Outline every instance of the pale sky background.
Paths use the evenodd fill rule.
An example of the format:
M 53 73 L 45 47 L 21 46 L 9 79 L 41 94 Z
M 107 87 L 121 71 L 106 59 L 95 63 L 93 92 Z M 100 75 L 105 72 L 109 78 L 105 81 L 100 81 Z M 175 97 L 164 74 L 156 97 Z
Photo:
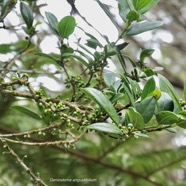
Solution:
M 98 30 L 103 34 L 107 36 L 111 41 L 115 41 L 117 39 L 118 33 L 117 29 L 114 27 L 112 23 L 103 11 L 99 6 L 94 0 L 76 0 L 76 4 L 77 8 L 82 15 Z M 69 15 L 71 8 L 69 4 L 64 0 L 38 0 L 39 4 L 46 4 L 48 5 L 41 8 L 42 15 L 45 16 L 45 12 L 50 12 L 54 14 L 59 20 L 68 15 Z M 43 52 L 48 53 L 53 52 L 57 52 L 57 38 L 54 36 L 48 36 L 42 41 L 41 45 Z M 0 29 L 0 44 L 5 43 L 13 42 L 17 40 L 16 34 L 9 34 L 5 29 Z M 104 42 L 103 41 L 99 35 L 91 28 L 87 26 L 87 24 L 78 17 L 76 17 L 76 21 L 78 25 L 85 29 L 85 31 L 91 33 L 99 38 L 100 37 L 100 41 Z M 161 39 L 166 42 L 172 42 L 173 38 L 172 35 L 166 32 L 162 32 L 157 36 Z M 20 23 L 20 19 L 11 13 L 6 17 L 13 23 L 11 24 L 16 25 Z M 114 7 L 112 11 L 117 11 L 117 2 L 114 0 L 103 0 L 101 1 Z M 153 37 L 150 31 L 142 34 L 136 37 L 141 37 L 142 39 L 147 41 Z M 161 56 L 161 52 L 157 46 L 152 46 L 155 50 L 153 57 L 158 60 Z M 83 37 L 83 32 L 76 28 L 75 32 L 77 37 Z M 44 23 L 36 27 L 39 31 L 40 26 L 45 29 L 49 29 Z M 2 60 L 6 56 L 2 56 Z M 17 32 L 22 32 L 21 30 Z M 118 20 L 119 22 L 122 20 Z M 19 4 L 16 5 L 19 6 Z

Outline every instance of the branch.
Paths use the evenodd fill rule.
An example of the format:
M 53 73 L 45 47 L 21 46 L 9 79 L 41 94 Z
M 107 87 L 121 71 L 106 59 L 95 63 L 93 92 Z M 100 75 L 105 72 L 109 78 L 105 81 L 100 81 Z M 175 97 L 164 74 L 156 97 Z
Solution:
M 121 167 L 113 164 L 111 164 L 102 160 L 99 160 L 99 158 L 96 158 L 89 156 L 77 151 L 68 149 L 65 149 L 61 147 L 54 147 L 56 148 L 63 151 L 64 153 L 68 153 L 69 154 L 80 158 L 86 161 L 89 161 L 97 164 L 111 169 L 116 170 L 120 172 L 128 174 L 133 176 L 137 178 L 137 177 L 143 179 L 152 184 L 156 186 L 164 186 L 161 184 L 156 182 L 149 179 L 149 177 L 145 176 L 142 175 L 137 173 Z
M 17 162 L 25 171 L 26 173 L 30 175 L 33 179 L 36 185 L 37 186 L 47 186 L 43 181 L 34 174 L 31 170 L 19 157 L 13 150 L 6 142 L 4 139 L 0 138 L 0 140 L 2 143 L 4 148 L 6 148 L 10 154 Z

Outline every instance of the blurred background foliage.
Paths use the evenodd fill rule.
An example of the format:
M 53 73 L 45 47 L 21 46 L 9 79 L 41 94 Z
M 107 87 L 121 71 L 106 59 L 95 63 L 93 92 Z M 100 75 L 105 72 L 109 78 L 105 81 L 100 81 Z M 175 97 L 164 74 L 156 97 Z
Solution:
M 88 182 L 89 185 L 115 186 L 152 186 L 156 184 L 148 182 L 149 178 L 167 186 L 182 186 L 186 185 L 186 134 L 184 130 L 179 129 L 175 135 L 166 131 L 150 134 L 150 139 L 141 138 L 137 140 L 133 139 L 124 143 L 120 142 L 98 133 L 91 133 L 84 135 L 82 139 L 76 143 L 74 148 L 52 147 L 35 147 L 16 145 L 10 145 L 29 167 L 40 176 L 49 185 L 55 186 L 60 185 L 84 185 L 84 183 L 65 182 L 61 183 L 55 182 L 51 182 L 51 178 L 67 179 L 74 178 L 87 178 L 96 179 L 96 181 Z M 1 27 L 2 32 L 7 32 L 10 37 L 15 39 L 10 43 L 0 43 L 0 69 L 1 73 L 6 73 L 3 69 L 4 63 L 17 56 L 16 62 L 11 70 L 7 74 L 7 80 L 15 75 L 18 68 L 20 73 L 28 73 L 32 82 L 36 88 L 41 85 L 45 87 L 48 94 L 54 97 L 62 91 L 61 98 L 68 97 L 69 91 L 65 89 L 64 78 L 64 74 L 57 64 L 53 61 L 45 57 L 34 55 L 42 50 L 41 43 L 47 37 L 55 38 L 45 21 L 44 15 L 42 9 L 48 5 L 39 0 L 33 1 L 27 0 L 34 13 L 35 24 L 38 24 L 37 28 L 38 32 L 37 36 L 33 38 L 33 42 L 22 56 L 18 54 L 28 45 L 28 41 L 21 27 L 22 23 L 18 9 L 12 9 L 12 13 L 8 14 Z M 165 69 L 162 72 L 172 83 L 182 98 L 183 83 L 186 77 L 186 67 L 185 63 L 186 51 L 186 2 L 182 0 L 165 1 L 161 0 L 156 7 L 148 13 L 147 17 L 151 20 L 162 20 L 165 24 L 159 29 L 130 38 L 129 45 L 125 51 L 130 56 L 134 59 L 138 58 L 141 50 L 145 48 L 153 48 L 157 51 L 148 62 L 150 67 L 161 66 Z M 43 124 L 16 111 L 9 107 L 18 103 L 34 110 L 37 109 L 31 100 L 27 99 L 22 99 L 16 100 L 8 95 L 0 94 L 0 133 L 10 133 L 18 131 L 24 131 L 39 128 Z M 20 167 L 10 155 L 0 145 L 0 185 L 4 186 L 9 185 L 20 186 L 24 185 L 31 186 L 33 184 L 28 175 Z M 77 68 L 74 70 L 74 61 L 69 64 L 70 73 L 76 75 L 79 73 Z M 106 5 L 114 16 L 116 8 L 111 6 L 109 2 L 105 1 Z M 87 0 L 84 4 L 84 9 L 87 9 L 91 0 Z M 118 69 L 121 68 L 115 59 L 114 63 Z M 121 26 L 119 21 L 116 17 L 116 22 L 120 28 Z M 51 52 L 51 55 L 58 57 L 58 54 Z M 71 12 L 71 7 L 64 1 L 68 7 Z M 75 3 L 78 10 L 78 0 Z M 16 17 L 14 21 L 12 15 Z M 50 42 L 47 46 L 50 47 Z M 81 69 L 81 64 L 78 68 Z M 84 16 L 83 12 L 80 13 Z M 59 3 L 54 1 L 53 3 Z M 56 86 L 50 86 L 51 84 Z

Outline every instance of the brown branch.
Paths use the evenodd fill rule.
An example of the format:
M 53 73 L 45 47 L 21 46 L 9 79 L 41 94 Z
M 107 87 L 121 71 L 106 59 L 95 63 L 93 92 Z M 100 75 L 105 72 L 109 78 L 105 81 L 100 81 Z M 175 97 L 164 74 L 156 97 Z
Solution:
M 60 150 L 61 150 L 65 153 L 67 153 L 74 156 L 78 157 L 86 161 L 89 161 L 97 164 L 111 169 L 116 170 L 120 172 L 128 174 L 133 176 L 137 178 L 137 177 L 143 179 L 156 186 L 164 186 L 161 184 L 156 182 L 149 179 L 149 177 L 145 176 L 142 175 L 127 169 L 125 169 L 119 166 L 109 163 L 105 161 L 101 160 L 100 159 L 89 156 L 77 151 L 69 149 L 67 149 L 60 147 L 53 147 Z
M 164 170 L 162 169 L 168 168 L 168 167 L 173 165 L 174 164 L 178 163 L 186 159 L 185 156 L 184 154 L 184 156 L 176 160 L 170 162 L 166 164 L 155 169 L 147 174 L 147 177 L 149 177 L 154 174 L 158 172 Z
M 113 151 L 121 145 L 123 144 L 123 141 L 120 141 L 118 142 L 113 145 L 102 154 L 97 158 L 100 160 L 104 159 L 107 155 Z

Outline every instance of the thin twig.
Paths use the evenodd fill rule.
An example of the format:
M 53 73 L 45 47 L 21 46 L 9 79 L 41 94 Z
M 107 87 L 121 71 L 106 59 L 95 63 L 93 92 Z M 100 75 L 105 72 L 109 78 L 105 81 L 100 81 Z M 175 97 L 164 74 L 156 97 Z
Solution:
M 35 175 L 32 171 L 19 157 L 14 151 L 6 142 L 4 139 L 0 138 L 0 140 L 3 144 L 4 145 L 3 147 L 8 150 L 9 153 L 18 163 L 25 171 L 25 172 L 31 176 L 37 186 L 47 186 L 42 180 Z

